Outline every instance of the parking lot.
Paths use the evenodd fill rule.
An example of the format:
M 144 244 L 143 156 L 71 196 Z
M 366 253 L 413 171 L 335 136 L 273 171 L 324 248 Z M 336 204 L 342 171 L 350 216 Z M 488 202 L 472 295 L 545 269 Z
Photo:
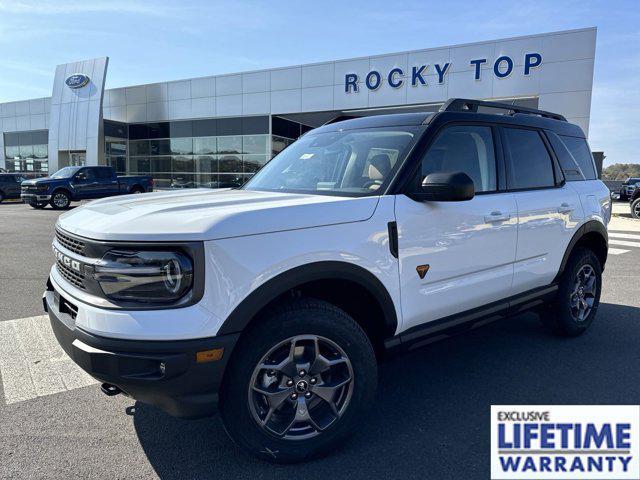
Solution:
M 378 397 L 368 421 L 347 446 L 326 458 L 298 466 L 274 466 L 249 458 L 229 441 L 218 418 L 187 421 L 174 419 L 156 409 L 122 396 L 106 398 L 93 380 L 81 374 L 56 345 L 42 311 L 41 295 L 52 260 L 50 244 L 58 210 L 33 210 L 21 203 L 0 205 L 0 353 L 0 478 L 158 478 L 265 478 L 282 477 L 327 478 L 424 478 L 427 471 L 430 478 L 489 478 L 489 408 L 491 404 L 640 404 L 640 222 L 628 218 L 628 204 L 617 204 L 610 231 L 610 255 L 604 275 L 604 287 L 597 321 L 588 333 L 577 339 L 561 339 L 547 333 L 532 312 L 508 319 L 385 361 L 380 367 Z

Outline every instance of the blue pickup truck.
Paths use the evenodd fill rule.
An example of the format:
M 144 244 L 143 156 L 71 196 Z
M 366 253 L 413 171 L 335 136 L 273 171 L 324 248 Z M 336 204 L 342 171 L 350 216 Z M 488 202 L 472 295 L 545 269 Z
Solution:
M 40 209 L 49 204 L 55 209 L 67 209 L 72 201 L 100 198 L 123 194 L 131 194 L 149 192 L 153 190 L 153 179 L 149 176 L 117 176 L 113 168 L 105 166 L 79 167 L 65 167 L 48 177 L 24 181 L 21 185 L 21 199 L 33 208 Z

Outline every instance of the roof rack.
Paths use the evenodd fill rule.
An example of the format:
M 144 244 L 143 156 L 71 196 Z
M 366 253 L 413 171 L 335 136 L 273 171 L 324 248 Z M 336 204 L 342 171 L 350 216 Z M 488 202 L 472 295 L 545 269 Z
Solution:
M 363 118 L 362 117 L 351 115 L 339 115 L 322 124 L 322 126 L 331 124 L 343 121 L 348 120 L 359 118 Z
M 508 111 L 507 115 L 522 114 L 530 114 L 562 121 L 567 121 L 563 115 L 541 110 L 502 103 L 468 99 L 458 98 L 453 98 L 446 101 L 439 110 L 441 112 L 459 112 L 464 111 L 473 112 L 477 112 L 479 107 L 485 107 L 499 109 Z

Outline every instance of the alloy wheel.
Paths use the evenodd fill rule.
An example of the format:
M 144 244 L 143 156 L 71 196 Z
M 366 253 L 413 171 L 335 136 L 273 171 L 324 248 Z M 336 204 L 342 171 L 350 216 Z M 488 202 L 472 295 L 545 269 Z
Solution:
M 582 266 L 576 275 L 570 298 L 570 304 L 571 314 L 574 319 L 579 322 L 585 321 L 591 312 L 595 302 L 597 283 L 597 278 L 594 270 L 591 265 L 586 264 Z
M 59 194 L 54 195 L 53 200 L 54 205 L 59 208 L 65 208 L 68 204 L 68 199 L 66 195 L 61 193 L 57 193 Z
M 331 426 L 344 415 L 353 394 L 353 370 L 350 360 L 342 349 L 334 342 L 324 337 L 313 335 L 298 335 L 290 338 L 278 344 L 265 355 L 254 369 L 249 387 L 249 406 L 252 416 L 259 426 L 273 436 L 290 440 L 302 440 L 316 436 Z

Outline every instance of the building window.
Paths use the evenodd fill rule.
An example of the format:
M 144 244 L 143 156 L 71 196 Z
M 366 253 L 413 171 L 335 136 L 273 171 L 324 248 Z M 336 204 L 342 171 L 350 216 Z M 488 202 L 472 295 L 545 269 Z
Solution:
M 4 167 L 7 171 L 14 172 L 22 172 L 48 174 L 48 130 L 36 131 L 10 132 L 4 133 L 4 147 L 5 163 Z

